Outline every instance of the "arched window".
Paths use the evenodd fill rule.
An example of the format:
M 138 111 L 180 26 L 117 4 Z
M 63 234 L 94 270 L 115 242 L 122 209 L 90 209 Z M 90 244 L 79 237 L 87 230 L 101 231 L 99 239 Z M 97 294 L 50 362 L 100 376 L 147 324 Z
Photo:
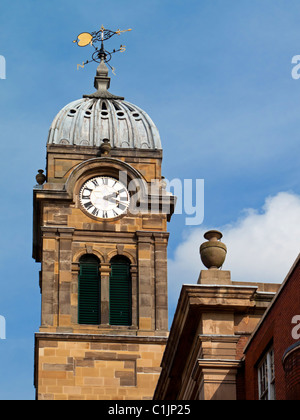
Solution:
M 116 256 L 111 261 L 111 269 L 109 293 L 110 299 L 109 321 L 110 325 L 127 326 L 132 326 L 132 292 L 130 268 L 130 261 L 126 257 Z
M 101 300 L 100 295 L 101 288 L 100 285 L 99 260 L 96 256 L 88 254 L 81 257 L 79 263 L 80 269 L 78 283 L 78 324 L 85 324 L 96 325 L 100 324 L 100 304 Z

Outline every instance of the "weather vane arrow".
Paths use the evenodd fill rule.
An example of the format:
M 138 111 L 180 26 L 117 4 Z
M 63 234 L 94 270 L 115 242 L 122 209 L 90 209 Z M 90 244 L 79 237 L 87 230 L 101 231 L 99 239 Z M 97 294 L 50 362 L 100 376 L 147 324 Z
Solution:
M 114 50 L 110 52 L 104 49 L 104 42 L 116 35 L 120 36 L 122 33 L 132 31 L 132 29 L 112 31 L 106 28 L 102 25 L 100 30 L 91 33 L 85 32 L 79 34 L 76 40 L 72 41 L 81 47 L 85 47 L 91 45 L 95 50 L 90 60 L 77 65 L 77 71 L 79 67 L 84 68 L 85 65 L 93 61 L 99 63 L 103 60 L 109 66 L 115 75 L 115 71 L 114 67 L 110 66 L 109 62 L 111 59 L 113 54 L 117 52 L 122 52 L 122 53 L 126 51 L 126 46 L 121 44 L 119 50 Z M 102 43 L 100 48 L 96 46 L 98 42 Z

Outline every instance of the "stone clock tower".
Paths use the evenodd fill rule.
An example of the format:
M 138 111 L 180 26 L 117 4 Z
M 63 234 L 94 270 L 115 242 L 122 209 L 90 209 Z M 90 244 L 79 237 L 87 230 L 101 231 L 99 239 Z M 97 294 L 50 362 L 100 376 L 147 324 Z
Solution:
M 174 210 L 174 197 L 166 192 L 161 174 L 162 150 L 159 132 L 150 118 L 143 110 L 108 91 L 110 83 L 107 66 L 102 61 L 97 70 L 95 81 L 96 92 L 70 103 L 59 112 L 50 128 L 47 144 L 47 159 L 46 176 L 40 170 L 37 178 L 38 184 L 34 189 L 33 256 L 41 265 L 40 279 L 41 299 L 41 327 L 35 338 L 35 384 L 37 400 L 81 399 L 152 399 L 160 371 L 160 364 L 168 336 L 167 275 L 167 247 L 168 241 L 167 224 Z

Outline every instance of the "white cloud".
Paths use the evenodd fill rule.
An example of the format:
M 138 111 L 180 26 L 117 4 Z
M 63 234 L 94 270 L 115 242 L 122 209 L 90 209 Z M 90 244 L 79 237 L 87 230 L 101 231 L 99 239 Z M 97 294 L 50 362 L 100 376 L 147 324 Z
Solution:
M 203 227 L 194 229 L 187 239 L 177 247 L 174 258 L 169 261 L 169 277 L 170 305 L 176 305 L 182 284 L 196 284 L 201 270 L 206 269 L 200 260 L 199 247 L 205 240 L 202 235 L 211 228 L 216 228 L 223 233 L 222 241 L 227 245 L 228 253 L 223 269 L 230 270 L 233 281 L 246 281 L 272 283 L 281 283 L 284 279 L 300 251 L 300 196 L 286 192 L 280 192 L 275 196 L 267 198 L 262 209 L 248 209 L 243 212 L 243 217 L 229 225 L 218 227 Z

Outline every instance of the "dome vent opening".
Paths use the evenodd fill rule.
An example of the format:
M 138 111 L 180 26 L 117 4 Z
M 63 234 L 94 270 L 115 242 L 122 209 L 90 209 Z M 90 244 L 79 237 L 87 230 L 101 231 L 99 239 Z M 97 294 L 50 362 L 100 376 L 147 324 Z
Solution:
M 113 105 L 116 111 L 121 111 L 121 109 L 119 105 L 114 101 L 113 100 Z
M 134 112 L 135 110 L 130 106 L 126 103 L 124 103 L 124 105 L 130 112 Z

